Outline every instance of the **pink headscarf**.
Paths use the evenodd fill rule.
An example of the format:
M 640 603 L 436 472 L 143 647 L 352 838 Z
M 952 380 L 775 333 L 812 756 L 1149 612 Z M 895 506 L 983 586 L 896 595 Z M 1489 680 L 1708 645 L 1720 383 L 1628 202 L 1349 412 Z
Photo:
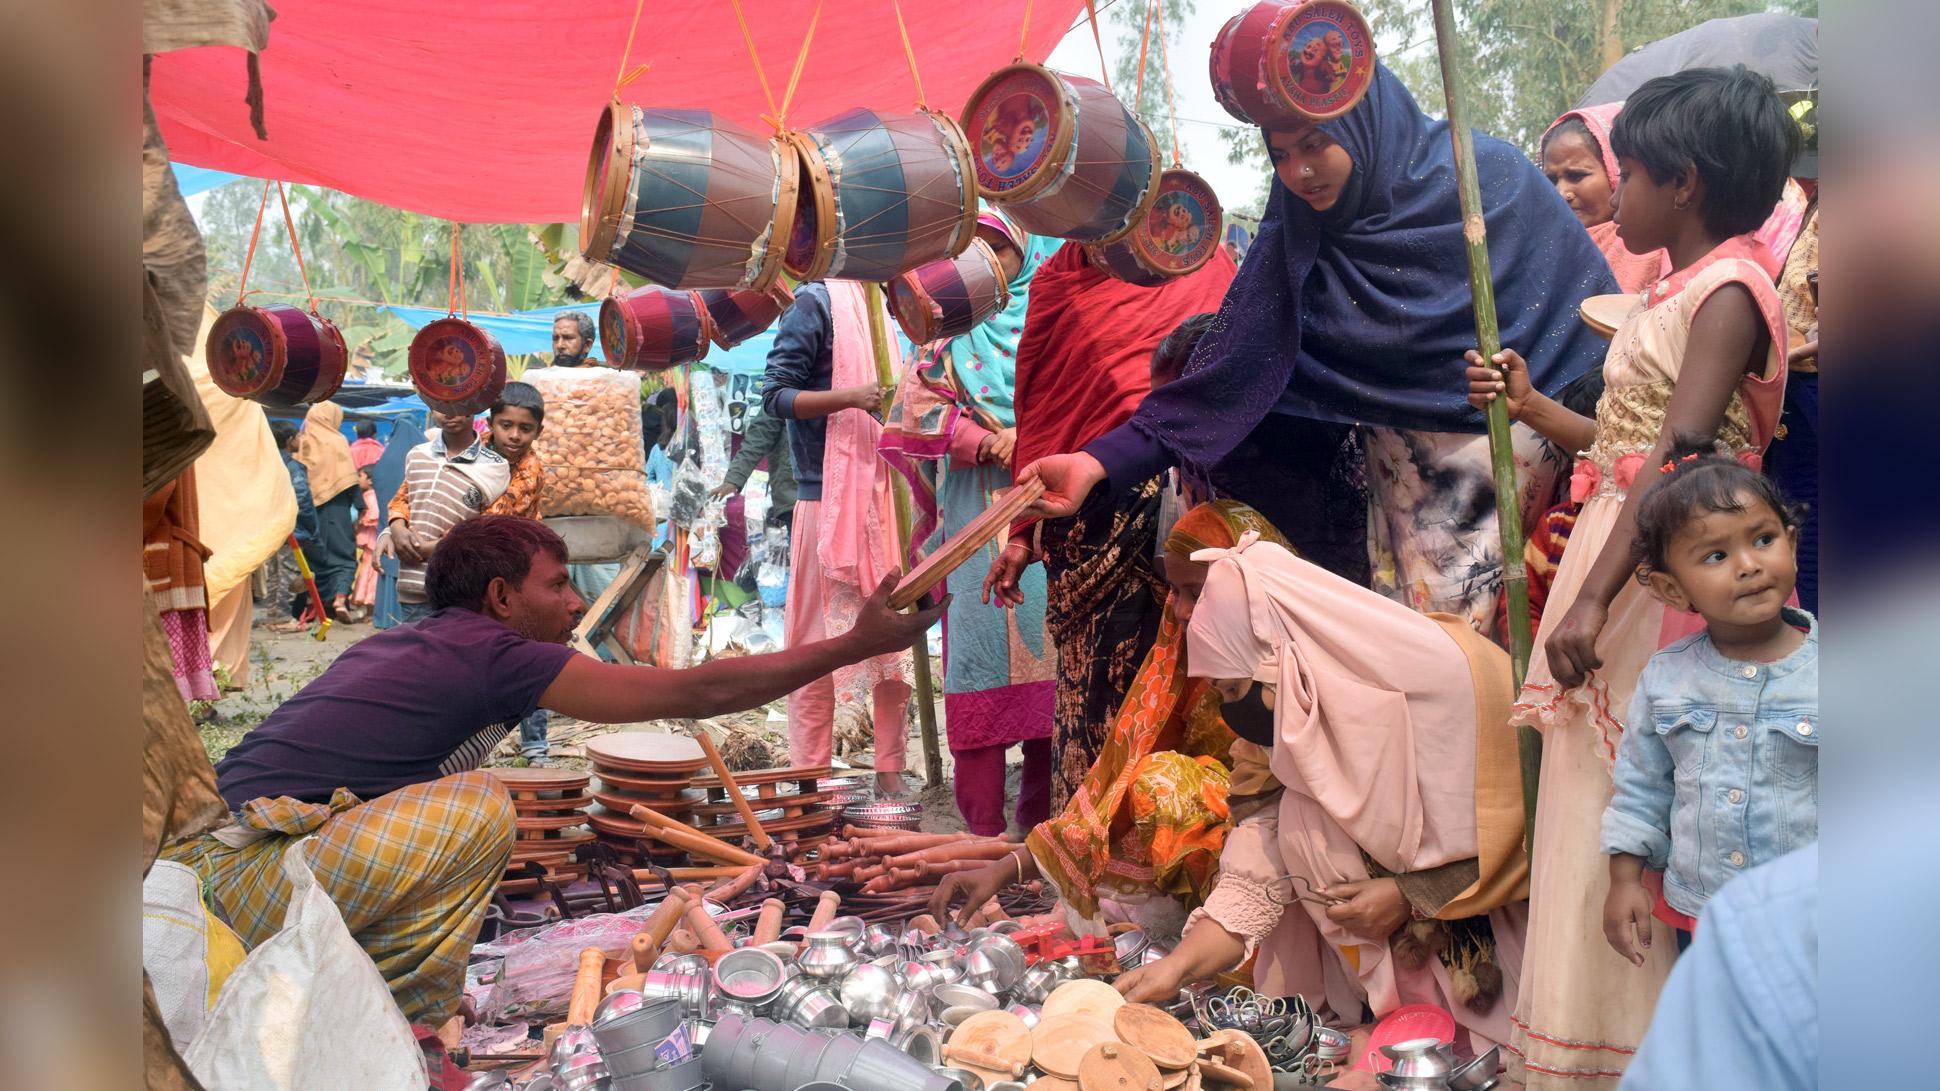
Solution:
M 1620 286 L 1626 293 L 1639 293 L 1666 273 L 1667 254 L 1662 249 L 1643 256 L 1631 252 L 1618 237 L 1615 221 L 1606 221 L 1587 229 L 1593 242 L 1603 254 Z M 1624 103 L 1620 102 L 1574 110 L 1562 115 L 1544 132 L 1541 146 L 1546 145 L 1552 132 L 1559 126 L 1572 119 L 1580 121 L 1589 131 L 1613 191 L 1616 187 L 1621 173 L 1610 143 L 1610 130 Z

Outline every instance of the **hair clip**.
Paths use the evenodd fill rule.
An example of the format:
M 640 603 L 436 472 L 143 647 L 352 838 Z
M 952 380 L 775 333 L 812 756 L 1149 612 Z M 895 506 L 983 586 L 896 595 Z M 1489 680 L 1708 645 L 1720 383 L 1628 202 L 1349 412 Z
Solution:
M 1696 461 L 1700 456 L 1700 452 L 1693 452 L 1680 459 L 1667 460 L 1660 468 L 1660 474 L 1668 475 L 1675 471 L 1679 462 L 1688 463 Z

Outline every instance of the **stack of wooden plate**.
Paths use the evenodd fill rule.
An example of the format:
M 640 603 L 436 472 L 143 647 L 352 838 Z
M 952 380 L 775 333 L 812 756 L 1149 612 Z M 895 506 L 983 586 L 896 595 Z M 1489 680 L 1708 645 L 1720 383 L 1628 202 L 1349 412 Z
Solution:
M 552 879 L 562 883 L 584 878 L 585 868 L 572 858 L 577 845 L 593 840 L 585 809 L 592 801 L 586 790 L 591 779 L 587 774 L 551 768 L 489 768 L 490 772 L 503 782 L 511 794 L 516 817 L 516 837 L 510 862 L 512 869 L 520 869 L 528 860 L 540 863 Z M 503 885 L 508 893 L 528 892 L 537 885 L 531 879 L 510 879 Z
M 733 775 L 767 835 L 794 850 L 816 847 L 831 837 L 835 815 L 817 781 L 831 772 L 828 766 L 756 770 Z M 702 831 L 732 843 L 747 835 L 747 826 L 728 795 L 728 788 L 711 772 L 693 778 L 692 789 L 704 795 L 704 800 L 694 802 L 688 810 L 692 823 Z
M 691 807 L 706 798 L 704 793 L 691 790 L 694 774 L 707 763 L 699 744 L 690 736 L 665 733 L 622 732 L 591 739 L 584 747 L 598 781 L 591 795 L 596 804 L 587 814 L 594 834 L 611 846 L 622 859 L 637 864 L 649 862 L 673 867 L 685 863 L 685 853 L 654 840 L 646 840 L 647 853 L 642 857 L 642 825 L 628 814 L 631 805 L 643 804 L 674 820 L 688 820 Z

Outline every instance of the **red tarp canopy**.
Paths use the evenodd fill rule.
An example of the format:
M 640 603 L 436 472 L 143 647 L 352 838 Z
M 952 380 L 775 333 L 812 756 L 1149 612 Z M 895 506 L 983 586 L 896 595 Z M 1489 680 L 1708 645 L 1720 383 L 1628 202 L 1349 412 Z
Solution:
M 635 9 L 623 0 L 596 3 L 525 0 L 279 0 L 261 65 L 269 141 L 258 141 L 249 125 L 242 51 L 212 46 L 163 54 L 154 59 L 149 93 L 172 158 L 196 166 L 323 185 L 392 206 L 465 222 L 576 222 L 587 158 L 599 109 L 610 99 Z M 760 130 L 770 109 L 729 0 L 646 3 L 627 67 L 652 66 L 621 92 L 627 102 L 707 109 Z M 1026 7 L 1030 10 L 1027 56 L 1041 63 L 1083 8 L 1077 0 L 904 0 L 903 11 L 929 105 L 956 114 L 980 80 L 1016 56 Z M 824 5 L 787 120 L 806 125 L 857 105 L 892 110 L 914 106 L 915 94 L 890 0 L 828 0 Z M 781 101 L 816 4 L 807 0 L 743 0 L 742 6 L 773 95 Z

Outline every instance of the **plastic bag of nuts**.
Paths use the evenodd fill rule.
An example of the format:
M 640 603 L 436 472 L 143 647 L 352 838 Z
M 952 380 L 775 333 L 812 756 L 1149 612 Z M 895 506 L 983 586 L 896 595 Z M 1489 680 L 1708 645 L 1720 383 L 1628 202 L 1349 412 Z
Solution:
M 540 391 L 545 401 L 545 421 L 534 448 L 543 461 L 546 478 L 541 507 L 544 515 L 600 515 L 621 518 L 653 533 L 656 521 L 645 473 L 646 458 L 641 425 L 641 385 L 637 374 L 605 367 L 546 367 L 527 370 L 520 378 Z

